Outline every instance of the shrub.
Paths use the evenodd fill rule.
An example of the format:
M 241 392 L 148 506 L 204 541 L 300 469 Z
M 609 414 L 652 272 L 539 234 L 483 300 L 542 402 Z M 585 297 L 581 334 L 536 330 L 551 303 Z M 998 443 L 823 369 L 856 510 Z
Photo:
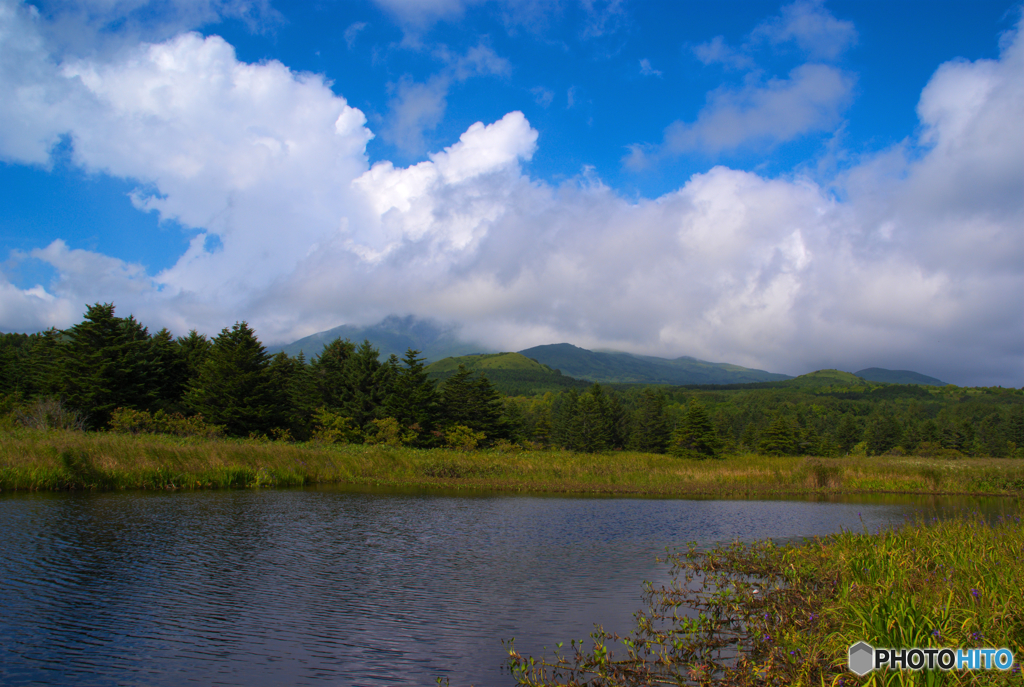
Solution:
M 69 430 L 83 430 L 86 420 L 86 416 L 78 411 L 70 408 L 65 405 L 61 398 L 39 398 L 14 412 L 15 422 L 23 427 L 46 430 L 52 429 Z
M 470 428 L 463 425 L 453 425 L 444 432 L 444 436 L 447 447 L 458 450 L 465 451 L 471 451 L 475 449 L 479 443 L 485 440 L 486 436 L 484 432 L 475 432 Z
M 313 431 L 311 436 L 312 440 L 319 443 L 334 444 L 341 444 L 356 443 L 363 439 L 359 429 L 353 426 L 352 418 L 343 416 L 322 406 L 313 413 Z
M 201 414 L 187 417 L 179 413 L 168 414 L 159 409 L 155 414 L 128 408 L 117 408 L 112 413 L 109 425 L 110 430 L 117 433 L 140 434 L 169 434 L 174 436 L 212 438 L 223 436 L 225 429 L 221 426 L 207 423 Z
M 371 436 L 367 436 L 366 443 L 374 445 L 384 445 L 397 447 L 414 442 L 417 437 L 417 433 L 411 426 L 407 431 L 403 432 L 402 425 L 394 418 L 388 417 L 386 418 L 373 420 L 371 421 L 376 429 L 376 433 Z

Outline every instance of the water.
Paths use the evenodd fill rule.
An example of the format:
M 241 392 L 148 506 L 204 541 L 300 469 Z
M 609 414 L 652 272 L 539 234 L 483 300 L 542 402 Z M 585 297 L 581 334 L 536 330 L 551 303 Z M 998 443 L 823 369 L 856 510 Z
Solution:
M 557 642 L 587 637 L 595 622 L 625 632 L 640 605 L 643 580 L 665 581 L 667 567 L 654 561 L 669 546 L 767 538 L 786 540 L 900 522 L 915 508 L 942 509 L 952 503 L 934 499 L 879 498 L 840 502 L 578 498 L 330 489 L 177 493 L 7 494 L 0 497 L 0 684 L 152 685 L 370 685 L 433 684 L 436 677 L 450 677 L 453 685 L 509 685 L 501 640 L 515 637 L 518 650 L 538 656 Z M 991 511 L 1016 508 L 1015 502 L 973 500 L 952 504 Z

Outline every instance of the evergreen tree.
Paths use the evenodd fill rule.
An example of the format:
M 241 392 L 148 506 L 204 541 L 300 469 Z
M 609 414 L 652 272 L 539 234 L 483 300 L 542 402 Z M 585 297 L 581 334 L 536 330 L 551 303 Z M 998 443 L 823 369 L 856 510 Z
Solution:
M 856 444 L 860 442 L 862 437 L 863 433 L 852 414 L 846 412 L 840 420 L 835 432 L 835 440 L 838 445 L 841 452 L 845 454 L 850 452 Z
M 787 455 L 795 455 L 798 451 L 798 443 L 797 430 L 792 420 L 779 414 L 763 433 L 758 448 L 759 452 L 764 455 L 774 456 Z
M 716 430 L 705 408 L 695 398 L 690 400 L 687 413 L 682 424 L 673 434 L 669 451 L 673 454 L 688 457 L 710 458 L 717 457 L 721 450 L 721 443 Z
M 436 424 L 438 409 L 438 396 L 435 383 L 429 379 L 425 369 L 424 361 L 420 356 L 420 351 L 409 348 L 403 359 L 404 365 L 396 368 L 392 390 L 385 404 L 384 415 L 395 418 L 404 428 L 419 426 L 419 443 L 427 442 Z
M 483 432 L 486 436 L 486 441 L 490 442 L 507 436 L 502 420 L 502 406 L 500 396 L 488 379 L 482 375 L 472 380 L 472 372 L 461 364 L 458 369 L 444 384 L 441 390 L 441 413 L 443 425 L 447 427 L 462 425 L 476 432 Z
M 183 393 L 193 381 L 198 378 L 200 370 L 212 345 L 205 335 L 200 334 L 193 328 L 186 337 L 179 337 L 176 341 L 179 349 L 178 353 L 179 359 L 183 361 L 184 371 Z
M 341 414 L 352 419 L 354 424 L 366 431 L 372 431 L 371 422 L 375 419 L 381 419 L 381 410 L 391 390 L 392 376 L 392 369 L 390 365 L 382 365 L 379 360 L 379 351 L 371 345 L 369 340 L 365 340 L 345 362 L 345 382 L 347 394 L 342 403 Z
M 146 329 L 130 316 L 124 319 L 115 317 L 113 304 L 97 304 L 88 308 L 83 321 L 68 330 L 69 343 L 65 377 L 69 405 L 86 415 L 87 426 L 98 429 L 107 425 L 113 410 L 119 407 L 151 411 L 156 401 L 154 366 L 150 354 L 150 338 Z
M 633 415 L 633 420 L 628 445 L 631 450 L 653 453 L 664 453 L 670 437 L 667 417 L 665 413 L 665 395 L 648 388 L 641 393 L 638 406 Z
M 245 436 L 251 433 L 265 434 L 282 424 L 281 400 L 269 370 L 270 358 L 250 327 L 244 321 L 222 330 L 215 339 L 200 369 L 198 378 L 190 385 L 185 398 L 187 406 L 204 417 L 210 423 L 224 426 L 230 435 Z
M 355 345 L 350 341 L 337 338 L 324 346 L 323 350 L 311 363 L 311 371 L 314 384 L 317 390 L 320 405 L 324 406 L 334 412 L 341 413 L 345 406 L 350 396 L 348 372 L 348 362 L 355 352 Z
M 165 327 L 151 337 L 149 355 L 152 363 L 153 403 L 154 409 L 171 413 L 183 411 L 182 399 L 188 380 L 188 367 L 180 346 Z
M 868 455 L 881 455 L 898 445 L 902 439 L 903 429 L 891 412 L 881 412 L 873 417 L 866 428 L 864 438 L 867 445 Z

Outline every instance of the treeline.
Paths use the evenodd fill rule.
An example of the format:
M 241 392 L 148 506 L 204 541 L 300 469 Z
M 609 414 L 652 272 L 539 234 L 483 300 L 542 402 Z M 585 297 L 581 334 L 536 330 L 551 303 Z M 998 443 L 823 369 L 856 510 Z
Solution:
M 488 380 L 461 370 L 439 389 L 427 376 L 417 351 L 409 350 L 402 361 L 393 355 L 380 362 L 378 350 L 365 341 L 360 346 L 336 338 L 310 361 L 280 353 L 271 357 L 245 321 L 226 328 L 211 340 L 195 331 L 176 339 L 165 328 L 152 335 L 133 317 L 117 318 L 113 304 L 96 304 L 88 308 L 83 321 L 69 329 L 29 335 L 9 334 L 0 335 L 0 396 L 8 414 L 18 415 L 23 424 L 70 424 L 96 430 L 111 428 L 126 431 L 173 431 L 302 440 L 313 438 L 347 442 L 378 441 L 426 446 L 449 444 L 462 446 L 508 438 L 501 397 Z
M 27 425 L 77 425 L 86 428 L 289 439 L 468 447 L 506 442 L 592 452 L 619 449 L 712 458 L 742 452 L 782 455 L 913 454 L 919 455 L 1024 457 L 1024 392 L 1011 389 L 970 389 L 883 385 L 847 390 L 747 386 L 699 388 L 665 387 L 572 388 L 531 396 L 501 396 L 488 378 L 460 368 L 440 383 L 428 378 L 417 350 L 381 361 L 373 345 L 335 339 L 310 360 L 279 353 L 271 357 L 245 322 L 239 322 L 210 339 L 193 331 L 176 339 L 165 329 L 153 334 L 132 317 L 116 317 L 112 303 L 89 306 L 82 322 L 64 331 L 0 335 L 0 413 Z
M 521 419 L 523 434 L 533 440 L 579 450 L 626 449 L 706 457 L 752 452 L 768 455 L 809 455 L 836 457 L 850 454 L 883 455 L 1024 457 L 1024 391 L 1012 389 L 925 388 L 909 385 L 883 385 L 861 390 L 816 391 L 798 388 L 736 388 L 729 390 L 658 387 L 606 389 L 594 384 L 586 393 L 567 392 L 506 400 L 518 407 L 513 415 Z

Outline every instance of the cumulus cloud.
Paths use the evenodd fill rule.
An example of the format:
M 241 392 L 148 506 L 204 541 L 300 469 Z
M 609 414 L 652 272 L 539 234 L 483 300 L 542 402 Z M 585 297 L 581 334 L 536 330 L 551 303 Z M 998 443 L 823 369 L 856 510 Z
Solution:
M 279 63 L 245 64 L 220 38 L 186 34 L 105 59 L 58 60 L 24 34 L 4 57 L 2 127 L 34 132 L 30 144 L 0 137 L 0 150 L 9 160 L 34 161 L 59 134 L 71 135 L 75 161 L 85 168 L 139 181 L 138 207 L 175 218 L 195 234 L 176 265 L 154 276 L 134 265 L 57 241 L 12 258 L 44 261 L 59 273 L 54 283 L 21 290 L 0 277 L 2 330 L 72 325 L 87 302 L 111 300 L 152 327 L 212 331 L 246 318 L 267 342 L 289 340 L 345 322 L 369 323 L 395 311 L 463 323 L 465 335 L 506 350 L 559 341 L 665 356 L 687 355 L 792 373 L 837 366 L 854 370 L 873 365 L 915 369 L 960 383 L 1022 383 L 1024 324 L 1016 295 L 1024 291 L 1024 163 L 1021 158 L 1022 44 L 1018 33 L 1007 41 L 999 60 L 957 61 L 940 66 L 920 97 L 921 137 L 865 160 L 828 189 L 802 179 L 773 179 L 720 166 L 694 176 L 676 191 L 654 199 L 627 200 L 589 174 L 556 186 L 532 178 L 523 166 L 545 142 L 519 111 L 471 126 L 457 141 L 416 165 L 368 164 L 364 149 L 371 135 L 363 116 L 315 75 L 294 73 Z M 724 92 L 717 110 L 742 120 L 754 111 L 772 114 L 773 100 L 816 78 L 842 92 L 842 73 L 806 69 L 750 98 Z M 703 136 L 736 142 L 737 133 L 699 121 Z M 2 15 L 8 37 L 11 21 L 31 30 L 33 18 L 21 11 Z M 36 91 L 5 87 L 31 80 L 22 69 L 43 76 Z M 12 67 L 9 53 L 32 58 Z

